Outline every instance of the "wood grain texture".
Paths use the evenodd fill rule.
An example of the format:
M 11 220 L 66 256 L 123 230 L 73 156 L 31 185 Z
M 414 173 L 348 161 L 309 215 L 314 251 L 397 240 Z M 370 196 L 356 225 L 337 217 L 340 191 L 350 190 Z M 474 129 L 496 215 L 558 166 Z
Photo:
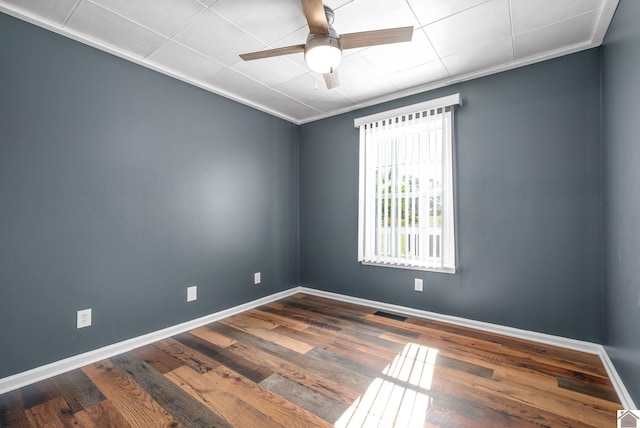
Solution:
M 53 380 L 60 391 L 63 398 L 73 413 L 89 408 L 105 400 L 104 396 L 91 380 L 87 377 L 85 373 L 80 370 L 74 370 L 56 377 Z
M 303 11 L 308 23 L 309 31 L 314 34 L 324 35 L 329 34 L 327 21 L 322 0 L 302 0 Z
M 128 422 L 132 426 L 141 426 L 145 423 L 160 426 L 178 426 L 177 421 L 172 417 L 138 384 L 123 371 L 107 360 L 83 368 L 83 370 L 92 381 L 101 391 L 113 406 Z
M 154 345 L 148 346 L 136 349 L 132 353 L 149 364 L 162 374 L 164 374 L 182 366 L 183 364 L 180 359 L 166 352 L 162 352 L 161 348 Z
M 240 54 L 240 58 L 246 61 L 268 58 L 272 57 L 304 52 L 305 44 L 298 44 L 300 45 L 295 45 L 283 47 L 248 53 Z
M 292 380 L 286 378 L 276 373 L 260 383 L 260 386 L 264 387 L 306 410 L 321 417 L 321 418 L 330 423 L 336 421 L 348 407 L 310 389 Z
M 29 427 L 32 425 L 28 420 L 24 410 L 25 409 L 22 398 L 21 390 L 16 390 L 0 395 L 0 427 Z
M 156 427 L 359 427 L 363 426 L 488 427 L 595 427 L 616 426 L 616 410 L 622 408 L 598 356 L 424 319 L 375 316 L 376 309 L 302 294 L 298 294 L 190 331 L 0 396 L 0 427 Z
M 254 407 L 246 403 L 240 396 L 235 394 L 228 388 L 224 379 L 200 376 L 200 374 L 187 367 L 183 367 L 175 370 L 166 376 L 198 401 L 225 419 L 225 424 L 236 426 L 247 426 L 276 427 L 277 425 L 270 417 Z M 224 426 L 215 424 L 209 426 Z
M 401 27 L 378 30 L 374 30 L 355 33 L 343 34 L 339 37 L 344 49 L 349 49 L 372 46 L 410 41 L 412 38 L 414 28 L 410 26 L 408 27 Z
M 255 363 L 248 359 L 241 357 L 225 348 L 220 348 L 193 335 L 187 333 L 176 336 L 176 340 L 189 348 L 197 351 L 221 364 L 226 366 L 239 373 L 251 380 L 258 383 L 273 373 L 273 372 L 264 366 Z
M 80 426 L 89 427 L 122 428 L 128 428 L 132 427 L 131 423 L 119 412 L 112 402 L 108 401 L 104 401 L 85 410 L 76 413 L 75 416 Z
M 240 397 L 246 402 L 264 414 L 268 414 L 271 419 L 277 422 L 280 426 L 289 427 L 296 427 L 300 426 L 309 427 L 319 427 L 327 425 L 322 419 L 263 387 L 250 381 L 222 365 L 211 372 L 204 375 L 205 379 L 221 382 L 228 391 Z M 232 413 L 236 410 L 233 409 L 226 409 Z
M 63 397 L 56 397 L 32 407 L 26 411 L 27 418 L 32 426 L 45 426 L 55 428 L 59 427 L 64 428 L 66 424 L 65 422 L 72 418 L 72 413 L 62 398 Z
M 169 415 L 187 427 L 226 427 L 231 426 L 226 420 L 199 403 L 169 380 L 143 361 L 130 354 L 125 354 L 112 358 L 113 362 L 123 370 L 155 400 Z

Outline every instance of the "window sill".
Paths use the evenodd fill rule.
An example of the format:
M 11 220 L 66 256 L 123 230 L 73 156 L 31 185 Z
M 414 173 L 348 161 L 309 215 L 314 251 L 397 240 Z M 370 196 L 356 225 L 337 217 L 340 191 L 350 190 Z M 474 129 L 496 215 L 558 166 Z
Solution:
M 404 269 L 420 271 L 424 271 L 438 273 L 453 274 L 457 273 L 455 268 L 430 268 L 413 266 L 409 266 L 387 263 L 378 263 L 364 262 L 360 262 L 362 265 L 384 267 L 389 268 Z

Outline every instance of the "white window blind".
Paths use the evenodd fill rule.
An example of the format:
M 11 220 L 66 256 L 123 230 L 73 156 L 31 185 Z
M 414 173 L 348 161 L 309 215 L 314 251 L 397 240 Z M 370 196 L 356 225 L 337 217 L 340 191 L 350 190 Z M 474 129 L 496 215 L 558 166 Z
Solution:
M 455 243 L 453 189 L 453 117 L 454 107 L 460 104 L 460 95 L 451 96 L 356 120 L 355 125 L 360 128 L 360 178 L 358 236 L 359 245 L 358 260 L 363 263 L 449 272 L 455 272 Z

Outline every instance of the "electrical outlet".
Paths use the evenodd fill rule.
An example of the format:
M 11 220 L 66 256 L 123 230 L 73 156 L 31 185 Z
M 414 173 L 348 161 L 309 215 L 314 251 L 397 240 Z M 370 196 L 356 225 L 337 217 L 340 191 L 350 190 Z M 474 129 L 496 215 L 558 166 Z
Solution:
M 187 302 L 189 302 L 197 300 L 197 286 L 191 286 L 187 288 Z
M 260 284 L 261 282 L 261 274 L 260 272 L 256 272 L 255 274 L 254 272 L 254 284 Z
M 423 292 L 423 280 L 421 279 L 415 279 L 414 286 L 414 290 L 418 292 Z
M 83 310 L 77 311 L 77 327 L 78 329 L 86 327 L 91 326 L 92 322 L 92 310 L 90 309 L 87 309 Z

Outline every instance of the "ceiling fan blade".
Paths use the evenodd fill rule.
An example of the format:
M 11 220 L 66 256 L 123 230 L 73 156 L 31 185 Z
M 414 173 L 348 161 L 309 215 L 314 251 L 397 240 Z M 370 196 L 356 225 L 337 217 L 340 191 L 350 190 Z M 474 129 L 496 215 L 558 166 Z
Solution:
M 337 70 L 333 70 L 333 72 L 329 73 L 324 73 L 323 75 L 327 89 L 332 89 L 340 85 L 339 76 Z
M 310 31 L 312 34 L 327 35 L 329 34 L 329 28 L 322 0 L 301 0 L 305 16 L 307 20 Z
M 246 61 L 266 58 L 278 56 L 291 54 L 295 53 L 304 52 L 305 47 L 304 43 L 300 45 L 296 45 L 278 48 L 260 51 L 250 53 L 240 54 L 240 58 Z
M 344 34 L 340 35 L 340 39 L 343 49 L 348 49 L 365 47 L 386 44 L 410 41 L 412 39 L 413 31 L 413 27 L 412 26 L 387 29 Z

